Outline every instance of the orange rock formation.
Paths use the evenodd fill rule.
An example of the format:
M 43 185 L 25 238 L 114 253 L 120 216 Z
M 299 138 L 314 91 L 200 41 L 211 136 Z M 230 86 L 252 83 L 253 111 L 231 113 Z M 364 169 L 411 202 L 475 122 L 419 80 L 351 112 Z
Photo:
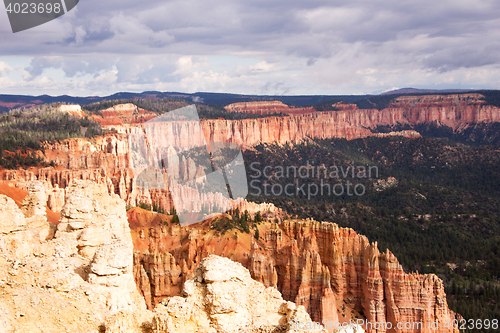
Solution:
M 229 112 L 238 112 L 250 114 L 257 114 L 262 115 L 266 114 L 279 113 L 294 115 L 298 115 L 317 112 L 313 107 L 306 107 L 302 108 L 298 107 L 291 107 L 279 101 L 255 101 L 253 102 L 246 102 L 234 103 L 226 106 L 225 109 Z
M 359 110 L 355 105 L 342 103 L 342 111 L 319 112 L 296 116 L 262 118 L 258 119 L 226 120 L 216 119 L 202 120 L 201 124 L 203 132 L 199 130 L 199 124 L 193 121 L 183 121 L 155 124 L 160 127 L 156 132 L 163 134 L 153 138 L 161 147 L 178 146 L 200 146 L 207 142 L 231 142 L 247 147 L 266 142 L 270 143 L 275 142 L 281 143 L 301 140 L 307 138 L 330 138 L 334 137 L 352 139 L 370 136 L 402 135 L 409 137 L 419 137 L 416 131 L 407 131 L 385 134 L 374 134 L 369 130 L 379 125 L 412 124 L 429 121 L 438 121 L 454 128 L 463 128 L 474 122 L 486 121 L 491 122 L 500 121 L 500 108 L 486 105 L 479 94 L 460 94 L 456 95 L 403 96 L 396 99 L 389 107 L 382 110 L 373 109 Z M 71 139 L 44 145 L 46 161 L 54 161 L 60 166 L 56 169 L 50 168 L 28 170 L 7 170 L 0 172 L 0 180 L 12 180 L 24 182 L 35 180 L 43 180 L 49 183 L 49 206 L 56 211 L 61 208 L 64 189 L 72 178 L 93 180 L 99 183 L 105 183 L 130 204 L 135 205 L 139 202 L 151 203 L 158 202 L 167 212 L 173 206 L 167 190 L 141 190 L 134 184 L 132 172 L 129 168 L 129 146 L 128 137 L 134 125 L 115 125 L 120 133 L 89 139 Z M 103 111 L 103 115 L 111 114 L 108 123 L 139 122 L 144 121 L 155 115 L 126 104 Z M 173 176 L 183 179 L 192 172 L 179 161 L 179 166 L 174 168 L 180 174 Z M 186 210 L 191 209 L 193 190 L 186 188 L 181 191 L 186 198 Z M 182 136 L 173 133 L 189 133 Z M 217 203 L 218 198 L 213 198 L 212 202 Z
M 172 221 L 147 213 L 157 220 L 132 224 L 135 250 L 135 279 L 148 304 L 153 305 L 166 296 L 177 295 L 200 261 L 209 254 L 223 255 L 240 262 L 249 269 L 254 278 L 269 286 L 276 286 L 282 293 L 284 298 L 304 305 L 314 320 L 348 319 L 352 308 L 355 315 L 362 316 L 372 322 L 423 322 L 423 328 L 418 332 L 429 332 L 428 321 L 444 322 L 454 316 L 447 306 L 442 282 L 434 275 L 407 274 L 402 269 L 397 260 L 390 252 L 380 253 L 376 246 L 350 229 L 338 228 L 335 224 L 297 221 L 290 221 L 277 225 L 266 223 L 259 226 L 261 238 L 258 242 L 250 235 L 232 231 L 220 236 L 200 225 L 186 227 L 168 226 Z M 485 105 L 478 94 L 398 97 L 386 110 L 359 110 L 353 105 L 343 107 L 341 111 L 319 112 L 296 116 L 235 120 L 202 120 L 202 128 L 207 141 L 224 141 L 250 146 L 263 142 L 285 142 L 311 138 L 325 138 L 340 137 L 350 139 L 374 135 L 369 129 L 378 125 L 413 124 L 429 121 L 438 121 L 454 128 L 464 127 L 471 123 L 483 121 L 500 121 L 500 108 Z M 25 170 L 1 170 L 0 179 L 6 184 L 15 184 L 17 189 L 26 191 L 30 181 L 41 180 L 46 188 L 48 206 L 56 213 L 61 209 L 66 188 L 72 179 L 88 179 L 104 185 L 130 204 L 159 202 L 168 211 L 172 204 L 166 190 L 142 190 L 136 187 L 129 165 L 128 124 L 122 133 L 90 139 L 71 139 L 45 145 L 45 157 L 60 164 L 57 168 L 45 168 Z M 186 139 L 193 145 L 198 145 L 204 137 L 200 133 L 195 136 L 195 122 L 181 121 L 163 125 L 161 133 L 169 134 L 156 140 L 165 140 L 164 145 Z M 111 110 L 102 114 L 109 119 L 102 123 L 140 123 L 147 120 L 152 114 L 133 108 L 127 111 Z M 185 188 L 186 203 L 191 203 L 194 194 Z M 194 134 L 189 136 L 174 136 L 180 131 Z M 413 137 L 418 136 L 412 131 L 403 134 Z M 436 333 L 448 331 L 441 325 L 440 330 Z
M 112 125 L 133 124 L 142 123 L 147 121 L 157 116 L 156 113 L 139 108 L 135 105 L 131 103 L 124 104 L 120 104 L 101 111 L 101 115 L 94 115 L 93 119 L 104 125 Z
M 395 257 L 389 250 L 380 254 L 376 243 L 370 243 L 366 237 L 357 234 L 350 228 L 340 228 L 335 224 L 312 221 L 288 220 L 281 224 L 265 223 L 259 225 L 261 239 L 255 242 L 254 236 L 233 231 L 218 236 L 205 225 L 199 225 L 182 228 L 175 226 L 138 227 L 133 232 L 136 252 L 134 258 L 134 277 L 150 308 L 166 296 L 177 295 L 182 289 L 183 283 L 192 276 L 194 270 L 202 259 L 210 254 L 225 256 L 244 265 L 250 272 L 254 279 L 268 286 L 277 287 L 285 299 L 304 306 L 314 321 L 348 321 L 356 316 L 372 323 L 385 323 L 382 327 L 396 326 L 397 322 L 422 323 L 421 329 L 399 331 L 408 332 L 449 332 L 444 323 L 455 318 L 455 314 L 448 309 L 442 281 L 435 275 L 421 275 L 417 273 L 405 273 Z M 393 329 L 375 329 L 366 324 L 368 332 L 395 332 Z M 437 320 L 442 324 L 438 330 L 430 330 L 428 324 Z

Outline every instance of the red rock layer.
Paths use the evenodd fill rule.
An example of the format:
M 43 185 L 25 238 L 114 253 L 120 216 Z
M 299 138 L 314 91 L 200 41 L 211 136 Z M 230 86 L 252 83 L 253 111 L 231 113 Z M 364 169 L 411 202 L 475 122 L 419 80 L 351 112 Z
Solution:
M 335 137 L 340 138 L 353 139 L 365 137 L 372 135 L 371 131 L 352 121 L 350 116 L 327 112 L 319 112 L 309 115 L 281 117 L 271 117 L 256 119 L 230 120 L 208 120 L 202 121 L 202 126 L 208 142 L 231 142 L 248 147 L 261 143 L 268 142 L 276 142 L 281 143 L 300 140 L 308 137 L 313 138 L 330 138 Z
M 453 95 L 404 96 L 396 99 L 388 108 L 381 110 L 374 109 L 360 110 L 353 104 L 342 104 L 341 111 L 311 113 L 306 115 L 236 120 L 202 120 L 201 125 L 193 121 L 181 121 L 166 123 L 154 123 L 154 135 L 150 140 L 161 148 L 198 146 L 208 142 L 232 142 L 247 147 L 266 142 L 270 143 L 275 142 L 281 143 L 301 140 L 307 138 L 330 138 L 334 137 L 352 139 L 370 136 L 403 135 L 409 137 L 419 137 L 418 133 L 412 131 L 384 134 L 374 134 L 369 129 L 379 125 L 412 124 L 428 121 L 437 121 L 455 128 L 468 126 L 469 123 L 481 121 L 500 121 L 500 108 L 485 105 L 480 94 Z M 29 171 L 4 171 L 0 173 L 0 179 L 26 181 L 38 179 L 48 181 L 54 189 L 50 188 L 49 206 L 57 211 L 62 201 L 62 191 L 72 178 L 91 179 L 100 182 L 106 182 L 111 189 L 130 204 L 159 202 L 167 212 L 172 206 L 172 201 L 166 190 L 142 190 L 135 185 L 129 162 L 130 149 L 128 139 L 129 135 L 134 129 L 128 123 L 123 129 L 124 133 L 89 139 L 71 139 L 44 145 L 46 161 L 55 161 L 59 166 L 57 170 L 49 168 Z M 119 122 L 141 122 L 153 117 L 153 112 L 141 118 L 141 110 L 125 104 L 103 111 L 104 116 L 108 113 L 115 114 Z M 184 180 L 190 179 L 198 173 L 189 161 L 172 161 L 169 176 L 174 169 L 174 179 Z M 190 211 L 189 203 L 198 202 L 192 189 L 186 188 L 181 191 L 188 206 L 182 208 Z M 211 199 L 214 204 L 221 199 L 215 197 Z
M 472 93 L 470 94 L 440 95 L 412 96 L 402 96 L 397 98 L 390 106 L 390 110 L 395 108 L 401 110 L 409 123 L 414 124 L 426 122 L 438 121 L 455 129 L 465 124 L 479 122 L 500 122 L 500 109 L 494 106 L 486 105 L 482 95 Z
M 397 123 L 415 125 L 419 123 L 437 121 L 454 129 L 465 126 L 468 124 L 480 122 L 500 122 L 500 108 L 485 104 L 484 96 L 476 93 L 469 94 L 435 95 L 409 96 L 402 96 L 397 98 L 387 107 L 382 110 L 372 109 L 358 109 L 356 105 L 345 103 L 338 103 L 332 106 L 339 108 L 341 114 L 340 118 L 344 119 L 352 126 L 362 126 L 370 128 L 374 128 L 378 125 L 393 125 Z
M 372 323 L 383 324 L 379 330 L 367 325 L 368 332 L 393 332 L 393 329 L 386 330 L 389 321 L 395 328 L 397 322 L 422 323 L 422 328 L 400 330 L 404 332 L 450 332 L 442 323 L 455 318 L 455 314 L 448 309 L 442 281 L 435 275 L 406 274 L 391 252 L 380 253 L 375 242 L 370 244 L 366 237 L 357 234 L 351 229 L 339 228 L 336 224 L 294 220 L 280 224 L 264 223 L 259 226 L 261 238 L 256 242 L 252 236 L 233 231 L 218 236 L 205 225 L 197 225 L 182 229 L 176 226 L 144 227 L 134 230 L 135 261 L 134 272 L 137 284 L 142 293 L 151 301 L 150 308 L 164 297 L 178 294 L 200 260 L 209 254 L 215 254 L 225 256 L 241 263 L 250 270 L 252 277 L 268 286 L 276 286 L 285 299 L 304 305 L 314 321 L 354 318 L 349 315 L 350 310 Z M 437 320 L 442 324 L 438 330 L 430 330 L 428 324 Z
M 93 115 L 94 120 L 104 125 L 111 125 L 134 124 L 143 123 L 157 116 L 157 114 L 153 112 L 142 109 L 131 103 L 125 104 L 120 104 L 101 111 L 101 115 Z
M 298 107 L 291 107 L 279 101 L 256 101 L 254 102 L 245 102 L 235 103 L 225 106 L 225 109 L 229 112 L 238 112 L 250 114 L 257 114 L 262 115 L 276 113 L 280 113 L 294 115 L 298 115 L 317 112 L 313 107 L 306 107 L 302 108 Z

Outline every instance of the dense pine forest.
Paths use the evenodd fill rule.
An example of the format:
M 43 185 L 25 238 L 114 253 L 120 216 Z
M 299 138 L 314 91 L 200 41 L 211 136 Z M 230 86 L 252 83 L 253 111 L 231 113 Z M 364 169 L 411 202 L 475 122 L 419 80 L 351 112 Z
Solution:
M 500 148 L 492 146 L 477 147 L 428 138 L 412 139 L 402 137 L 368 138 L 349 141 L 343 139 L 327 140 L 309 140 L 300 144 L 262 144 L 244 153 L 249 182 L 251 195 L 248 199 L 260 202 L 272 202 L 286 211 L 290 216 L 302 218 L 312 217 L 319 221 L 331 221 L 365 235 L 372 241 L 378 241 L 380 252 L 389 248 L 396 256 L 407 272 L 435 273 L 445 282 L 450 308 L 467 318 L 500 318 L 500 163 Z M 362 184 L 366 191 L 361 195 L 348 195 L 346 191 L 341 195 L 324 193 L 313 195 L 315 190 L 314 183 L 321 189 L 322 182 L 332 184 Z M 316 170 L 315 176 L 304 177 L 282 174 L 278 166 L 309 166 L 310 171 Z M 340 170 L 338 179 L 324 177 L 322 166 L 337 166 L 341 170 L 351 170 L 343 175 Z M 304 187 L 304 192 L 288 191 L 293 195 L 278 194 L 280 189 L 291 183 Z M 368 170 L 368 166 L 377 166 L 378 175 L 373 172 L 370 179 L 358 171 Z M 264 176 L 264 166 L 271 167 Z M 302 176 L 306 175 L 304 167 Z M 312 190 L 308 193 L 309 184 Z
M 36 151 L 44 151 L 41 142 L 46 141 L 52 141 L 80 137 L 91 137 L 104 134 L 103 130 L 99 124 L 87 117 L 81 118 L 58 110 L 59 103 L 41 105 L 27 109 L 18 109 L 12 110 L 0 116 L 0 166 L 7 168 L 38 166 L 42 166 L 46 165 L 41 157 Z

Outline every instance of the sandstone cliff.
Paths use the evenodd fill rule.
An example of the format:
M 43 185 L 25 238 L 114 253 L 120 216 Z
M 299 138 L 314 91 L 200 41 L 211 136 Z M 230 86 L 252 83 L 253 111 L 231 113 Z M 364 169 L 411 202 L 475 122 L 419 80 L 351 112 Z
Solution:
M 63 105 L 65 104 L 58 106 L 57 109 L 58 111 L 70 114 L 78 117 L 83 118 L 87 116 L 82 110 L 80 105 Z
M 265 223 L 258 226 L 261 237 L 257 242 L 253 236 L 234 231 L 218 236 L 207 227 L 185 228 L 164 225 L 150 228 L 137 228 L 134 232 L 134 242 L 136 249 L 141 248 L 141 252 L 135 252 L 134 271 L 135 279 L 151 308 L 165 297 L 179 295 L 186 280 L 193 276 L 195 269 L 203 258 L 211 254 L 221 255 L 239 262 L 248 268 L 253 278 L 269 287 L 276 287 L 282 294 L 284 299 L 304 306 L 314 321 L 340 322 L 363 318 L 373 323 L 391 322 L 394 326 L 399 322 L 423 323 L 422 329 L 414 332 L 436 332 L 428 328 L 428 322 L 438 320 L 443 323 L 454 318 L 454 313 L 448 309 L 442 281 L 434 275 L 423 275 L 412 273 L 405 273 L 393 254 L 389 252 L 380 253 L 375 242 L 370 244 L 366 237 L 356 234 L 352 229 L 340 228 L 335 224 L 310 221 L 289 220 L 279 224 Z M 385 328 L 376 330 L 368 326 L 367 330 L 371 332 L 386 332 Z M 437 332 L 448 332 L 442 325 Z
M 382 110 L 373 109 L 360 110 L 353 104 L 343 104 L 339 111 L 311 113 L 307 115 L 236 120 L 202 120 L 201 125 L 194 121 L 176 121 L 155 124 L 155 132 L 164 134 L 153 138 L 158 145 L 168 150 L 172 147 L 191 147 L 203 145 L 207 142 L 231 142 L 246 147 L 266 142 L 276 142 L 281 143 L 312 138 L 323 138 L 340 137 L 350 139 L 371 136 L 403 135 L 409 137 L 419 137 L 415 131 L 407 131 L 385 134 L 374 134 L 369 129 L 379 125 L 416 124 L 421 122 L 438 121 L 454 128 L 463 128 L 474 122 L 487 121 L 491 122 L 500 121 L 500 108 L 485 105 L 479 94 L 461 94 L 457 95 L 402 96 L 396 99 L 389 107 Z M 158 203 L 168 212 L 173 205 L 167 189 L 149 190 L 139 188 L 134 181 L 134 175 L 130 168 L 130 150 L 129 135 L 137 130 L 128 123 L 125 127 L 116 125 L 123 133 L 88 139 L 71 139 L 55 143 L 44 143 L 46 161 L 55 161 L 60 166 L 56 169 L 48 168 L 27 171 L 21 170 L 0 172 L 0 179 L 25 182 L 22 188 L 26 189 L 26 182 L 37 180 L 46 182 L 47 198 L 50 208 L 57 212 L 61 208 L 64 189 L 71 179 L 86 179 L 104 183 L 129 204 L 136 205 L 141 201 L 149 204 Z M 115 113 L 121 122 L 141 122 L 151 118 L 152 113 L 143 113 L 132 106 L 123 105 L 104 112 L 111 114 L 111 119 Z M 168 173 L 179 179 L 193 178 L 199 171 L 191 168 L 189 159 L 173 161 Z M 192 203 L 199 202 L 192 188 L 184 188 L 179 192 L 186 197 L 185 206 L 177 207 L 179 211 L 193 209 Z M 215 197 L 210 199 L 210 204 L 222 206 L 221 199 Z M 186 135 L 178 135 L 174 133 L 186 133 Z

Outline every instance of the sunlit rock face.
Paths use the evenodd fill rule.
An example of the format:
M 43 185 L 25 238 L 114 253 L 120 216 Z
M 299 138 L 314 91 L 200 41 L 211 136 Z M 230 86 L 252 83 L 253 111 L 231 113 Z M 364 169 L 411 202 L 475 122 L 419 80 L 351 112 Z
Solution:
M 165 299 L 154 309 L 155 315 L 153 321 L 156 332 L 175 333 L 193 332 L 222 333 L 245 332 L 251 333 L 264 332 L 311 332 L 316 333 L 325 332 L 319 324 L 316 329 L 294 329 L 293 325 L 304 327 L 312 321 L 302 305 L 297 307 L 294 303 L 283 300 L 279 292 L 273 287 L 266 287 L 262 284 L 252 279 L 248 270 L 240 264 L 219 256 L 211 255 L 202 260 L 195 272 L 193 278 L 187 281 L 184 285 L 182 296 L 177 296 Z
M 60 221 L 57 226 L 48 222 L 45 213 L 45 191 L 42 182 L 34 182 L 29 185 L 29 191 L 20 208 L 8 197 L 0 194 L 0 290 L 1 332 L 98 332 L 108 319 L 124 311 L 132 312 L 145 323 L 152 315 L 147 312 L 144 300 L 137 290 L 133 277 L 133 245 L 126 214 L 124 201 L 114 194 L 110 195 L 106 187 L 89 181 L 75 180 L 68 184 Z M 138 328 L 127 332 L 143 332 Z
M 136 249 L 134 260 L 134 274 L 137 284 L 150 308 L 166 297 L 180 295 L 186 282 L 196 274 L 195 270 L 204 258 L 212 254 L 225 256 L 240 263 L 248 269 L 253 279 L 269 287 L 275 287 L 281 292 L 283 299 L 302 305 L 313 320 L 319 322 L 342 322 L 362 318 L 373 323 L 421 322 L 426 323 L 419 332 L 430 332 L 428 322 L 455 320 L 455 314 L 448 309 L 443 283 L 437 276 L 405 273 L 397 260 L 391 252 L 380 253 L 376 243 L 370 243 L 367 238 L 348 228 L 339 228 L 336 224 L 309 220 L 287 220 L 279 224 L 265 223 L 259 225 L 260 237 L 259 242 L 251 235 L 235 231 L 216 236 L 205 224 L 186 228 L 163 225 L 148 227 L 145 221 L 135 231 L 134 245 Z M 442 326 L 438 331 L 447 332 L 451 330 Z M 376 332 L 368 326 L 367 331 Z

